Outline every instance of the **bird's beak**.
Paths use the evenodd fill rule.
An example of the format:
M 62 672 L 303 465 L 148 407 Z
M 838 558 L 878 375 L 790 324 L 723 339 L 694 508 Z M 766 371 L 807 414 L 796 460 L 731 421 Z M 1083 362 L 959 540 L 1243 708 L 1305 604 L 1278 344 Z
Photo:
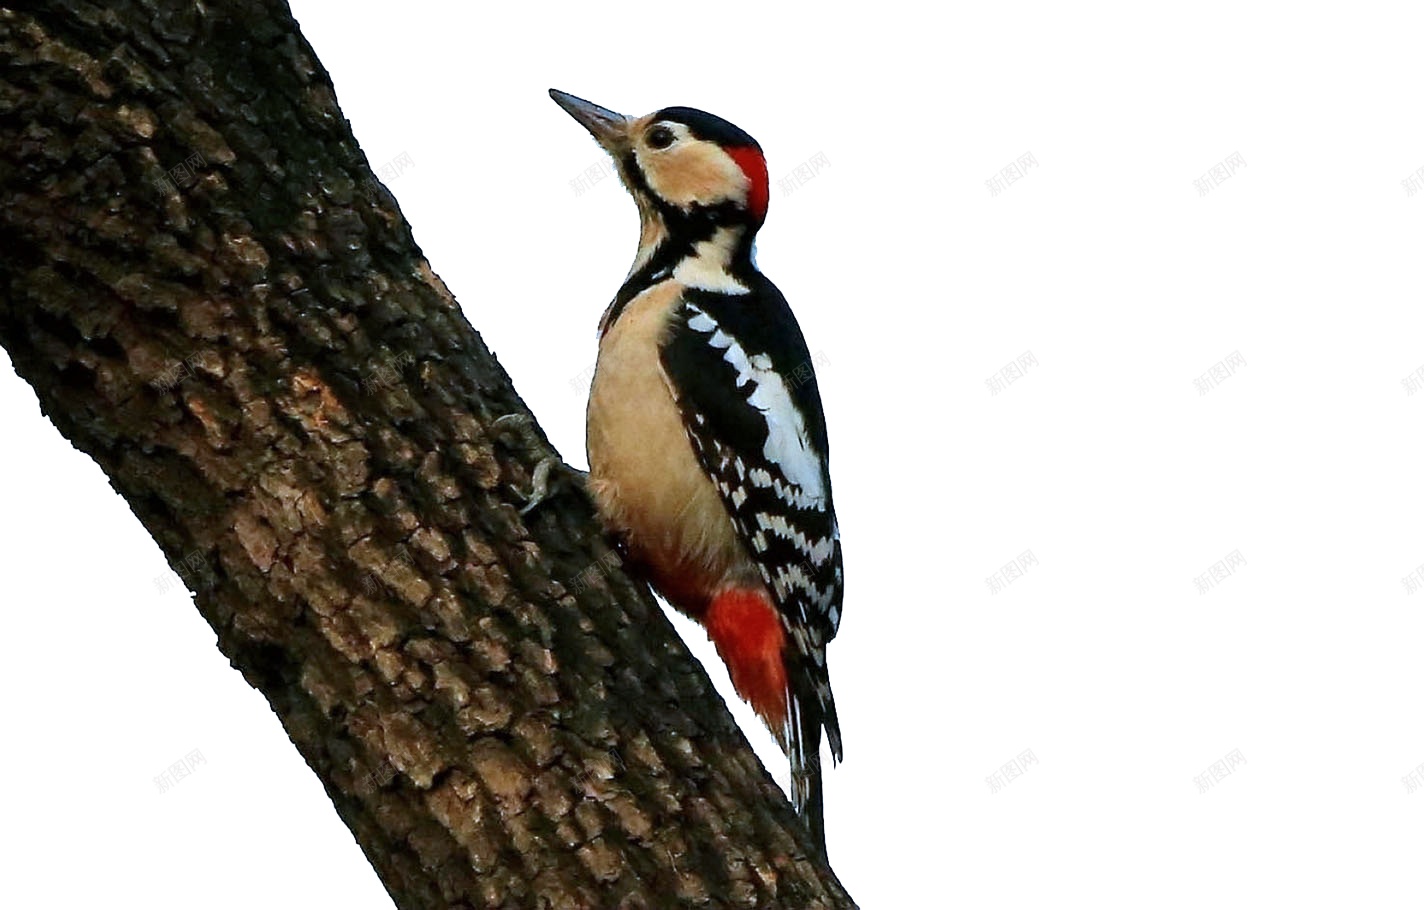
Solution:
M 627 117 L 567 93 L 551 88 L 549 94 L 553 100 L 591 133 L 601 146 L 616 157 L 620 155 L 628 137 L 631 119 Z

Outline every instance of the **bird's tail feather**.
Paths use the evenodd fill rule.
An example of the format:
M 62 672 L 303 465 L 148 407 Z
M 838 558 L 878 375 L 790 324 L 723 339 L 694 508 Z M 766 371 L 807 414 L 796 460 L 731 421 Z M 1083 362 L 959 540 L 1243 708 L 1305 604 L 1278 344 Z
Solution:
M 821 760 L 821 740 L 823 727 L 826 732 L 834 762 L 843 760 L 841 737 L 833 699 L 827 682 L 812 686 L 813 691 L 794 693 L 790 700 L 787 751 L 791 767 L 792 801 L 799 815 L 803 818 L 822 857 L 826 858 L 826 849 Z

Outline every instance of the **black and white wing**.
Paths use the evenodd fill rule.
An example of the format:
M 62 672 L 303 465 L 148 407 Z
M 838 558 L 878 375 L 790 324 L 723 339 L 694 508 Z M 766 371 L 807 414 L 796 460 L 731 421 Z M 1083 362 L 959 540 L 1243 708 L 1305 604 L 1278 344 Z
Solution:
M 661 349 L 662 362 L 698 460 L 715 484 L 741 538 L 776 601 L 798 664 L 792 709 L 802 722 L 791 724 L 792 739 L 807 736 L 812 731 L 796 729 L 815 725 L 815 743 L 824 725 L 835 759 L 841 759 L 840 735 L 825 663 L 825 645 L 834 637 L 839 623 L 843 588 L 840 540 L 831 496 L 826 426 L 810 352 L 786 301 L 771 282 L 759 276 L 748 294 L 728 294 L 688 289 Z

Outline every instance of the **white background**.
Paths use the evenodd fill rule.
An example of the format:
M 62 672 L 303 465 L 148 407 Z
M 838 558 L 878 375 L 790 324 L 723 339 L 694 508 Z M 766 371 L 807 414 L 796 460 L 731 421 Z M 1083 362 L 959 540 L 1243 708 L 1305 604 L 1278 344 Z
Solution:
M 591 138 L 545 96 L 551 85 L 634 115 L 680 103 L 724 115 L 759 138 L 774 184 L 758 261 L 791 300 L 819 363 L 846 560 L 845 620 L 830 653 L 847 761 L 828 775 L 829 852 L 844 883 L 864 907 L 1418 907 L 1423 798 L 1401 780 L 1424 761 L 1420 646 L 1424 592 L 1408 595 L 1402 579 L 1424 561 L 1420 424 L 1424 394 L 1407 395 L 1402 379 L 1424 364 L 1424 315 L 1418 285 L 1424 192 L 1411 198 L 1400 182 L 1424 164 L 1420 20 L 1403 7 L 1333 13 L 1198 2 L 1170 15 L 1140 6 L 987 5 L 935 14 L 887 3 L 849 14 L 824 4 L 777 12 L 755 4 L 452 5 L 299 0 L 294 7 L 374 168 L 405 153 L 414 164 L 390 184 L 419 242 L 568 461 L 583 466 L 583 408 L 598 319 L 635 253 L 636 210 L 611 178 L 576 194 L 570 182 L 602 159 Z M 11 369 L 0 370 L 5 630 L 1 904 L 6 906 L 297 907 L 390 908 L 389 898 L 264 702 L 225 662 L 201 619 L 152 542 L 92 463 L 60 438 Z M 1038 363 L 996 396 L 984 380 L 1027 351 Z M 1039 562 L 996 595 L 985 580 L 1026 550 Z M 195 748 L 207 761 L 163 794 L 153 780 Z M 783 782 L 786 762 L 738 702 L 738 718 Z M 1193 581 L 1235 550 L 1247 563 L 1203 595 Z M 1247 761 L 1203 794 L 1193 780 L 1234 749 Z M 985 181 L 1026 152 L 1039 163 L 995 196 Z M 731 688 L 700 630 L 678 625 L 731 701 Z M 1193 182 L 1238 151 L 1246 166 L 1202 196 Z M 1027 749 L 1038 761 L 995 794 L 985 779 Z M 1193 382 L 1235 351 L 1247 364 L 1202 395 Z M 831 164 L 788 194 L 780 181 L 819 152 Z

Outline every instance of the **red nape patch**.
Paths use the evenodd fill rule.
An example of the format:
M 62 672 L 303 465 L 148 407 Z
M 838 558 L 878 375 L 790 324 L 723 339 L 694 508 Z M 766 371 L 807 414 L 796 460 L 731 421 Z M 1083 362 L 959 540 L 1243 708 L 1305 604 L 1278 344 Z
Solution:
M 763 155 L 757 148 L 748 146 L 728 148 L 724 150 L 738 165 L 749 180 L 748 208 L 758 222 L 765 220 L 769 199 L 769 180 L 767 166 Z
M 727 665 L 735 689 L 774 730 L 781 730 L 786 720 L 787 676 L 783 659 L 784 633 L 778 612 L 765 593 L 755 590 L 742 589 L 722 592 L 713 599 L 703 618 L 704 625 L 719 654 Z

